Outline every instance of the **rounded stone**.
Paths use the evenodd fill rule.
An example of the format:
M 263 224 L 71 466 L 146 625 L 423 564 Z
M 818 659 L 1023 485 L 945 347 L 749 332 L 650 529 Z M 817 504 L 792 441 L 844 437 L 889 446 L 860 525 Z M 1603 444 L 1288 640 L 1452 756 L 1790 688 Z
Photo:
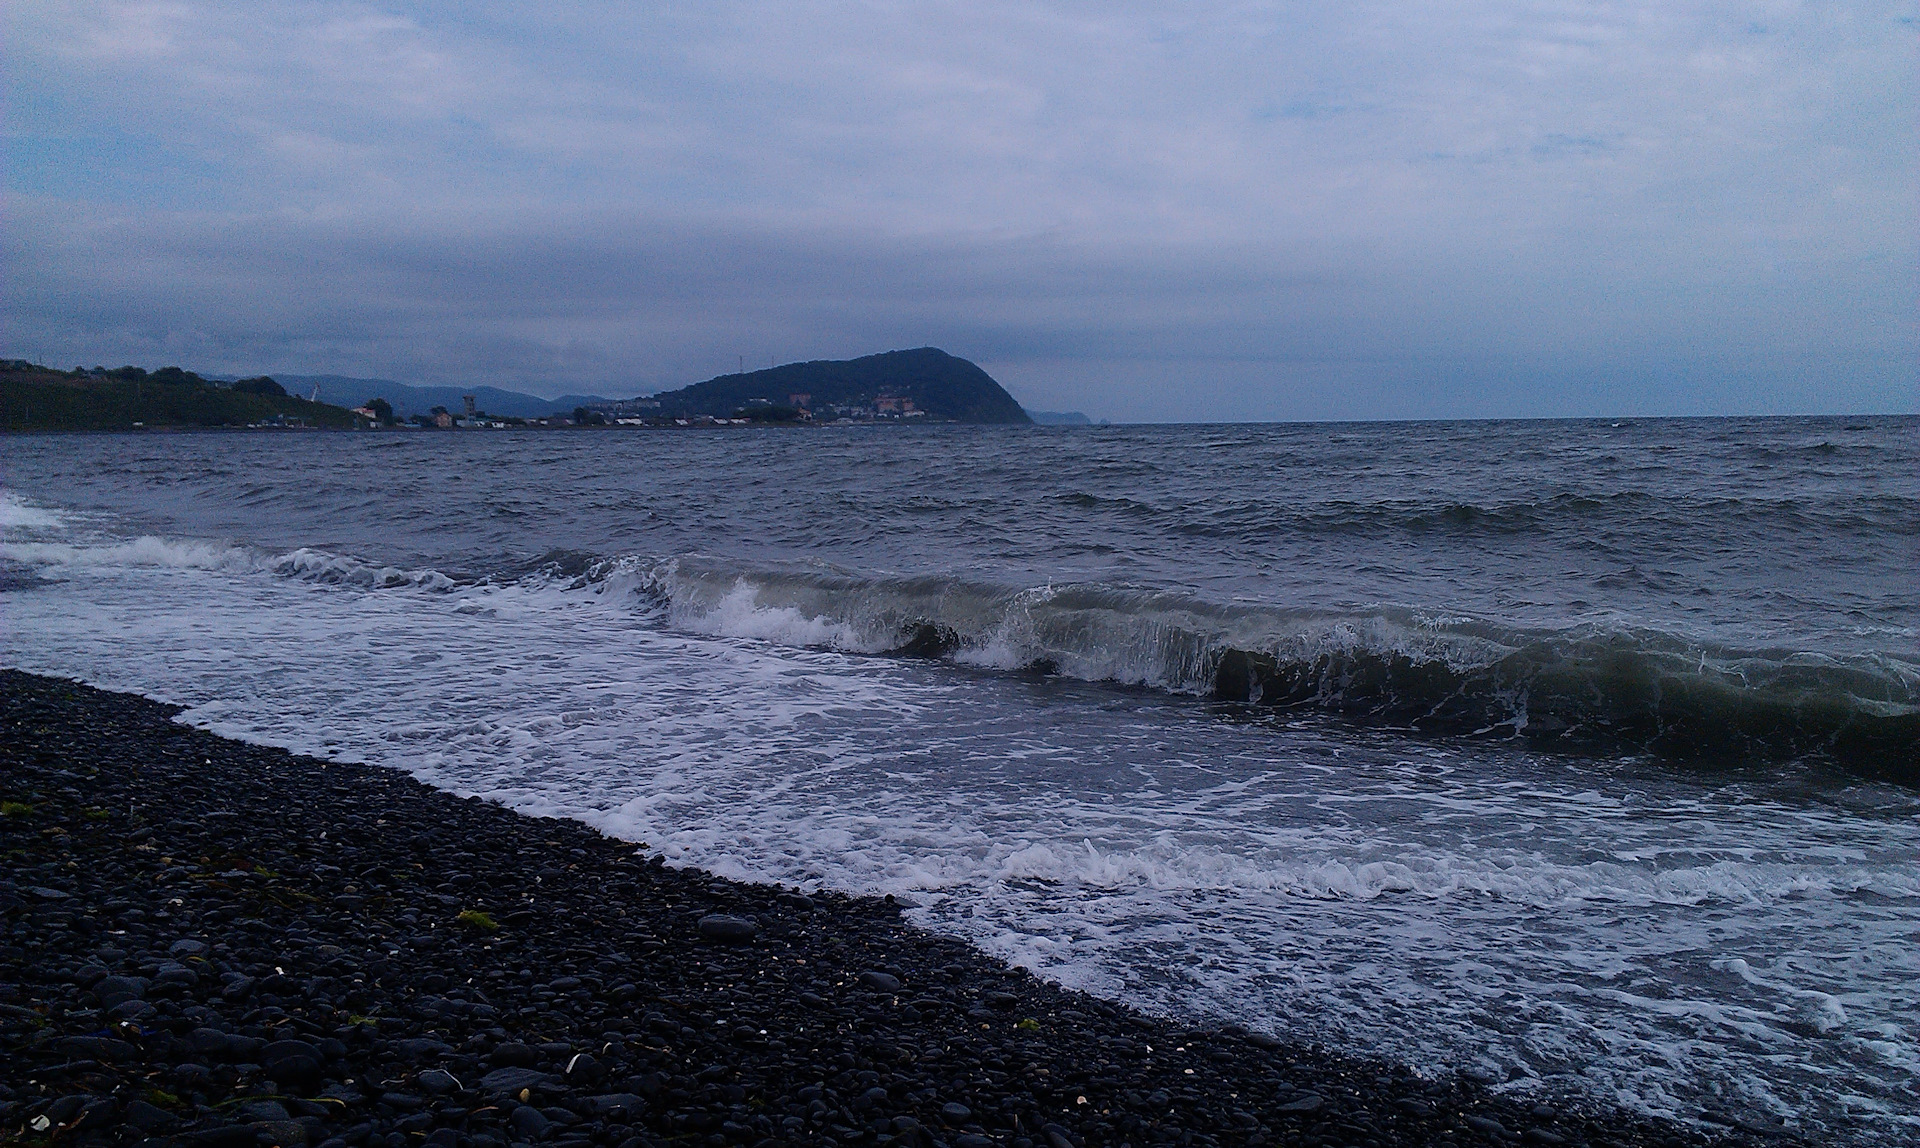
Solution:
M 702 939 L 714 942 L 735 944 L 749 942 L 759 933 L 759 926 L 753 922 L 741 917 L 722 914 L 711 914 L 698 919 L 697 928 Z

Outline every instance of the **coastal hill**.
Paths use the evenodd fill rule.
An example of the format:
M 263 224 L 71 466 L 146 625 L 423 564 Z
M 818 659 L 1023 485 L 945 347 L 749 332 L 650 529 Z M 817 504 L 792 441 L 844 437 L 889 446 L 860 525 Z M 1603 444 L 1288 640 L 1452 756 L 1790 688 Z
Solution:
M 351 428 L 359 424 L 351 407 L 380 398 L 401 422 L 435 409 L 460 410 L 468 396 L 493 417 L 533 418 L 580 409 L 621 414 L 644 413 L 650 422 L 748 417 L 754 421 L 827 420 L 851 417 L 982 424 L 1030 425 L 1036 421 L 1086 423 L 1085 415 L 1029 415 L 993 378 L 975 364 L 932 347 L 882 353 L 846 361 L 810 361 L 724 376 L 645 398 L 619 401 L 588 394 L 546 399 L 486 386 L 411 386 L 390 380 L 321 375 L 247 379 L 208 378 L 177 367 L 62 370 L 20 360 L 0 360 L 0 430 L 119 430 L 170 427 L 300 426 Z
M 617 406 L 617 400 L 594 394 L 568 394 L 550 399 L 488 385 L 411 385 L 384 378 L 368 378 L 338 375 L 275 375 L 290 392 L 305 395 L 317 392 L 320 401 L 351 407 L 376 397 L 386 400 L 400 420 L 427 414 L 436 406 L 460 413 L 466 396 L 474 396 L 477 408 L 494 416 L 536 418 L 572 411 L 575 407 L 602 408 Z
M 653 396 L 663 417 L 726 417 L 758 403 L 795 407 L 794 396 L 807 396 L 806 405 L 817 416 L 833 413 L 835 408 L 894 413 L 922 412 L 931 421 L 989 424 L 1030 424 L 1028 414 L 994 379 L 974 363 L 931 347 L 887 352 L 844 361 L 811 361 L 728 375 Z
M 136 367 L 88 371 L 64 371 L 19 360 L 0 360 L 0 429 L 93 431 L 167 427 L 291 426 L 353 428 L 359 419 L 351 410 L 290 396 L 271 378 L 244 379 L 222 387 L 196 374 L 173 366 L 150 372 Z
M 1092 420 L 1086 415 L 1078 411 L 1062 412 L 1030 410 L 1027 412 L 1035 424 L 1047 426 L 1093 426 Z

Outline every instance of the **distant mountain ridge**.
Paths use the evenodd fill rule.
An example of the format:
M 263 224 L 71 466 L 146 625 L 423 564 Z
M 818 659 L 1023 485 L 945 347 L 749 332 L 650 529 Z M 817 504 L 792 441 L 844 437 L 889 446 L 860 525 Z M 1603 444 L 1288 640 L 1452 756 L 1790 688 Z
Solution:
M 787 406 L 794 395 L 805 395 L 816 416 L 834 407 L 871 411 L 887 405 L 884 399 L 905 400 L 931 420 L 981 424 L 1031 424 L 1027 411 L 978 365 L 933 347 L 886 352 L 849 360 L 817 360 L 722 376 L 676 390 L 654 394 L 663 416 L 727 416 L 758 401 Z
M 612 405 L 616 400 L 590 395 L 569 395 L 548 399 L 490 386 L 417 386 L 384 379 L 328 375 L 274 375 L 289 393 L 308 398 L 317 385 L 321 402 L 352 408 L 376 397 L 387 400 L 401 419 L 429 412 L 438 405 L 458 415 L 463 409 L 463 395 L 474 395 L 478 409 L 491 414 L 527 418 L 572 411 L 575 407 Z
M 849 360 L 817 360 L 722 376 L 651 396 L 659 416 L 729 416 L 758 399 L 785 407 L 794 395 L 807 395 L 816 413 L 834 406 L 872 410 L 883 397 L 908 401 L 932 421 L 1025 425 L 1036 422 L 992 377 L 974 363 L 931 347 L 887 352 Z M 629 401 L 594 395 L 567 395 L 549 399 L 489 386 L 411 385 L 388 379 L 344 375 L 274 375 L 289 393 L 304 398 L 317 394 L 319 401 L 352 409 L 374 398 L 386 399 L 400 419 L 427 414 L 438 405 L 458 415 L 470 394 L 479 410 L 496 415 L 533 418 L 585 408 L 609 408 Z M 1085 416 L 1044 414 L 1041 421 L 1085 422 Z

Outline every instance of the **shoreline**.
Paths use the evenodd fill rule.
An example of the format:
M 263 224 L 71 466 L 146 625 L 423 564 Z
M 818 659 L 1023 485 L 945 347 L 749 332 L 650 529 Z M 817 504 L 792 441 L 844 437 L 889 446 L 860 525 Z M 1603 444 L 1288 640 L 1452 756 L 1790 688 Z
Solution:
M 330 762 L 218 737 L 172 721 L 181 708 L 56 679 L 0 669 L 0 918 L 0 1134 L 27 1144 L 143 1144 L 150 1148 L 460 1148 L 831 1144 L 867 1148 L 1083 1148 L 1236 1145 L 1586 1144 L 1598 1147 L 1778 1142 L 1779 1132 L 1730 1126 L 1712 1133 L 1595 1105 L 1554 1110 L 1495 1094 L 1467 1078 L 1423 1079 L 1403 1066 L 1242 1031 L 1153 1018 L 1008 968 L 966 944 L 907 925 L 889 899 L 810 894 L 667 868 L 662 859 L 576 822 L 531 817 L 432 788 L 393 768 Z

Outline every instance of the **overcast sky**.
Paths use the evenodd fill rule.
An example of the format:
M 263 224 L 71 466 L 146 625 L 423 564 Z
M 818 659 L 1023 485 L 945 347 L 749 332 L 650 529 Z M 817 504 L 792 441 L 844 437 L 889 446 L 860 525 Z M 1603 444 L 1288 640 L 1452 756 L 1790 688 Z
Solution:
M 842 2 L 589 4 L 124 3 L 18 0 L 6 7 L 5 354 L 66 365 L 177 364 L 208 372 L 333 373 L 626 396 L 754 365 L 933 344 L 981 363 L 1028 406 L 1126 420 L 1905 411 L 1920 409 L 1920 52 L 1916 4 L 1357 0 L 1279 3 Z

